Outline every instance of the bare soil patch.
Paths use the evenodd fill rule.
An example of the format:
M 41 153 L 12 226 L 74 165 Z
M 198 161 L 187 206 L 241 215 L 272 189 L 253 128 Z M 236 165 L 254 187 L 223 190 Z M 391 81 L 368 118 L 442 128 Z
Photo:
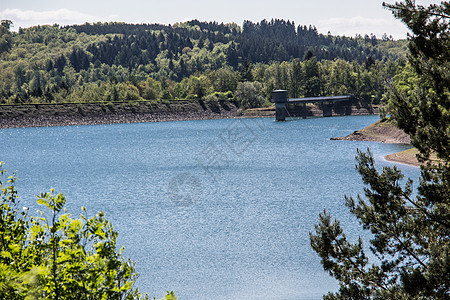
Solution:
M 408 135 L 400 129 L 396 127 L 392 121 L 386 119 L 382 119 L 360 130 L 354 132 L 345 137 L 332 138 L 332 140 L 342 140 L 365 141 L 373 141 L 385 143 L 410 144 L 411 142 L 409 135 Z
M 422 164 L 417 160 L 416 155 L 419 151 L 415 148 L 412 148 L 407 150 L 387 155 L 384 158 L 389 161 L 406 164 L 415 166 L 419 166 Z

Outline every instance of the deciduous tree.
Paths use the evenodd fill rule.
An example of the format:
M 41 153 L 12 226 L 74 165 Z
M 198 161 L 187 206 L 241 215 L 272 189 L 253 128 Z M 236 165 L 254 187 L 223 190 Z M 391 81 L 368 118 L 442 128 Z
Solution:
M 0 299 L 139 299 L 141 296 L 133 285 L 138 275 L 134 268 L 134 263 L 122 256 L 122 250 L 117 251 L 116 244 L 118 233 L 114 231 L 111 224 L 100 211 L 95 217 L 87 217 L 85 208 L 80 218 L 74 219 L 65 210 L 65 197 L 61 194 L 55 194 L 53 190 L 49 193 L 43 193 L 38 198 L 38 203 L 46 207 L 38 218 L 28 217 L 28 209 L 20 207 L 19 199 L 13 183 L 17 180 L 14 175 L 8 176 L 3 168 L 3 163 L 0 163 Z
M 262 85 L 258 82 L 241 82 L 238 86 L 235 94 L 235 98 L 242 107 L 247 108 L 254 108 L 261 107 L 264 101 L 264 97 L 262 95 Z

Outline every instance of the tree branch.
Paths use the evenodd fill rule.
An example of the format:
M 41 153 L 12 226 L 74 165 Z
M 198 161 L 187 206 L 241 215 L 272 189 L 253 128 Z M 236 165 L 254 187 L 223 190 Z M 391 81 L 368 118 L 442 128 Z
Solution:
M 356 263 L 351 260 L 351 258 L 346 258 L 348 257 L 344 256 L 345 259 L 350 262 L 351 265 L 364 277 L 365 277 L 366 273 L 358 267 Z M 368 283 L 369 282 L 387 291 L 388 289 L 388 288 L 381 284 L 375 281 L 368 279 Z M 344 251 L 338 240 L 336 238 L 336 243 L 341 253 L 345 252 Z
M 449 224 L 444 221 L 439 220 L 437 219 L 425 209 L 424 208 L 420 206 L 414 201 L 405 193 L 403 193 L 403 197 L 405 197 L 405 199 L 418 209 L 433 221 L 434 221 L 442 225 L 447 228 L 450 228 L 450 224 Z
M 416 10 L 410 9 L 403 7 L 401 7 L 394 5 L 389 4 L 385 2 L 383 2 L 382 5 L 383 7 L 394 10 L 405 10 L 409 12 L 414 13 L 418 11 Z M 448 15 L 437 13 L 426 11 L 420 11 L 428 15 L 445 18 L 446 19 L 450 19 L 450 16 Z
M 390 234 L 392 238 L 396 240 L 408 254 L 414 258 L 420 265 L 426 269 L 427 269 L 427 265 L 425 265 L 419 257 L 410 249 L 404 243 L 392 230 L 389 230 L 386 226 L 384 230 L 380 230 L 380 228 L 377 228 L 381 231 L 383 231 Z M 373 226 L 377 227 L 379 226 L 375 225 Z

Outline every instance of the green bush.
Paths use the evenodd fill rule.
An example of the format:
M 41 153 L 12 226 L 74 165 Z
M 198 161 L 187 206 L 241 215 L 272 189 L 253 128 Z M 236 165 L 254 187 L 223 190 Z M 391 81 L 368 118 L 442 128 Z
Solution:
M 44 193 L 39 196 L 37 202 L 45 207 L 38 217 L 30 217 L 26 208 L 20 208 L 18 195 L 14 187 L 15 175 L 7 177 L 7 173 L 3 168 L 4 163 L 0 163 L 0 299 L 138 299 L 142 297 L 133 285 L 138 275 L 135 270 L 134 263 L 122 256 L 123 249 L 116 251 L 116 243 L 118 234 L 102 212 L 93 217 L 88 217 L 84 207 L 79 218 L 74 218 L 66 212 L 65 206 L 66 200 L 62 194 L 55 194 L 53 189 L 48 193 Z
M 264 102 L 264 98 L 262 92 L 262 84 L 258 82 L 243 82 L 239 84 L 235 93 L 235 98 L 240 105 L 244 108 L 254 108 L 261 107 Z
M 229 100 L 233 98 L 233 96 L 234 96 L 232 91 L 228 91 L 226 92 L 215 92 L 213 95 L 219 100 Z

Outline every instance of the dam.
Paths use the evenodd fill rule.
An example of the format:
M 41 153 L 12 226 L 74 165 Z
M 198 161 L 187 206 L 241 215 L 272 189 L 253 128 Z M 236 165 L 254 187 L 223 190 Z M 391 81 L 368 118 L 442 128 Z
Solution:
M 291 116 L 289 110 L 289 106 L 293 104 L 302 104 L 305 109 L 307 103 L 320 103 L 323 113 L 323 117 L 328 117 L 332 116 L 333 108 L 335 102 L 341 102 L 345 105 L 350 106 L 352 100 L 356 99 L 353 95 L 335 96 L 314 97 L 296 98 L 288 98 L 288 90 L 274 90 L 272 93 L 272 97 L 271 102 L 275 104 L 275 113 L 276 121 L 285 121 L 287 117 Z M 306 115 L 302 115 L 300 116 L 306 117 Z M 306 109 L 302 110 L 306 112 Z

